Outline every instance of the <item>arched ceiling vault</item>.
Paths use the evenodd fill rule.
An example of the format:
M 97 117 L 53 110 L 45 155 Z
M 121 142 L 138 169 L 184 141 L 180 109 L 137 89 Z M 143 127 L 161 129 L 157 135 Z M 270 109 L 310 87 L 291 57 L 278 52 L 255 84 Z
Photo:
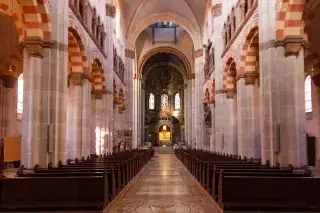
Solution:
M 151 66 L 155 64 L 164 63 L 169 63 L 174 64 L 179 67 L 184 72 L 183 77 L 187 78 L 191 75 L 191 71 L 192 72 L 190 63 L 186 56 L 183 53 L 176 49 L 171 47 L 160 47 L 152 49 L 144 55 L 143 56 L 139 61 L 138 66 L 138 72 L 142 74 L 143 75 L 146 70 Z
M 142 67 L 142 75 L 144 80 L 147 76 L 148 76 L 149 72 L 153 70 L 157 67 L 172 67 L 172 68 L 180 73 L 182 78 L 185 80 L 187 79 L 187 69 L 184 64 L 182 59 L 178 56 L 172 53 L 158 52 L 150 57 L 146 60 Z
M 152 24 L 158 21 L 170 21 L 175 23 L 183 27 L 189 33 L 193 40 L 195 49 L 201 48 L 201 35 L 203 23 L 204 21 L 207 3 L 208 0 L 171 0 L 173 1 L 165 0 L 122 0 L 124 19 L 127 38 L 127 49 L 134 49 L 135 42 L 140 33 L 147 27 Z

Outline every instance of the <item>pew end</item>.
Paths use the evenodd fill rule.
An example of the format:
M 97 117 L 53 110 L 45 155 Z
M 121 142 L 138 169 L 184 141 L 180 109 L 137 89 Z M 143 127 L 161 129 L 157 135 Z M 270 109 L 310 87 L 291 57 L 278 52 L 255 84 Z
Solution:
M 35 172 L 40 169 L 39 163 L 38 165 L 37 163 L 34 167 L 34 172 Z
M 51 169 L 49 168 L 53 168 L 53 163 L 51 162 L 48 163 L 48 168 Z

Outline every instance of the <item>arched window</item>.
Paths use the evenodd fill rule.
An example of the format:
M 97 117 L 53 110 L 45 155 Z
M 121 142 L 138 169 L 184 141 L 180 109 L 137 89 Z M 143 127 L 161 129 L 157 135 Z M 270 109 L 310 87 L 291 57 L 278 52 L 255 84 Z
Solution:
M 155 108 L 155 95 L 152 93 L 150 93 L 149 100 L 149 110 L 154 110 Z
M 17 96 L 17 113 L 22 115 L 23 109 L 23 83 L 24 85 L 23 78 L 23 74 L 20 74 L 20 75 L 18 79 L 18 83 Z
M 306 113 L 311 112 L 312 112 L 312 95 L 311 90 L 312 84 L 311 77 L 309 74 L 305 80 L 305 111 Z
M 175 110 L 180 110 L 181 108 L 180 98 L 180 94 L 178 93 L 176 93 L 175 96 Z
M 168 95 L 167 94 L 163 94 L 161 97 L 161 109 L 167 109 L 168 107 Z

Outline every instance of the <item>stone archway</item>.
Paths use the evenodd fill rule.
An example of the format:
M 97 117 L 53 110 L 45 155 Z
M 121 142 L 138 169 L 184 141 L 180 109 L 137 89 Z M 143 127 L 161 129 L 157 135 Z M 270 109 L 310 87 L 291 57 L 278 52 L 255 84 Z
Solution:
M 227 98 L 233 98 L 236 92 L 235 79 L 237 71 L 236 70 L 236 64 L 234 59 L 233 58 L 229 58 L 226 63 L 226 64 L 223 75 L 223 88 L 227 95 Z
M 193 41 L 194 48 L 197 50 L 202 48 L 201 30 L 197 26 L 193 26 L 190 22 L 183 17 L 177 14 L 173 13 L 169 13 L 165 12 L 167 13 L 156 13 L 146 17 L 142 19 L 135 25 L 130 25 L 128 30 L 127 33 L 127 40 L 126 45 L 127 49 L 134 49 L 136 41 L 141 32 L 145 29 L 150 25 L 155 23 L 158 21 L 167 21 L 175 23 L 183 27 L 190 35 Z
M 259 57 L 259 31 L 258 27 L 254 27 L 249 33 L 246 38 L 245 44 L 244 44 L 242 49 L 243 53 L 241 57 L 241 62 L 240 73 L 244 75 L 245 79 L 245 83 L 246 85 L 250 84 L 254 84 L 256 79 L 258 75 Z

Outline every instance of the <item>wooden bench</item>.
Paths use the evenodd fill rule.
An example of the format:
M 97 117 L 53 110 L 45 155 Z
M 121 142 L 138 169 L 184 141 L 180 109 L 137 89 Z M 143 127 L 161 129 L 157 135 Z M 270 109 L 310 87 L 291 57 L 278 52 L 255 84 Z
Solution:
M 227 176 L 222 172 L 220 175 L 218 200 L 220 205 L 224 211 L 235 210 L 275 211 L 284 211 L 288 212 L 297 211 L 305 212 L 320 211 L 320 195 L 319 197 L 320 179 L 316 178 L 286 177 L 269 177 L 247 176 Z
M 101 176 L 84 177 L 80 176 L 56 177 L 41 177 L 5 178 L 0 179 L 0 185 L 2 186 L 0 202 L 0 210 L 3 211 L 48 211 L 71 210 L 73 211 L 78 210 L 103 210 L 109 202 L 109 179 L 106 177 L 110 176 L 106 173 Z

